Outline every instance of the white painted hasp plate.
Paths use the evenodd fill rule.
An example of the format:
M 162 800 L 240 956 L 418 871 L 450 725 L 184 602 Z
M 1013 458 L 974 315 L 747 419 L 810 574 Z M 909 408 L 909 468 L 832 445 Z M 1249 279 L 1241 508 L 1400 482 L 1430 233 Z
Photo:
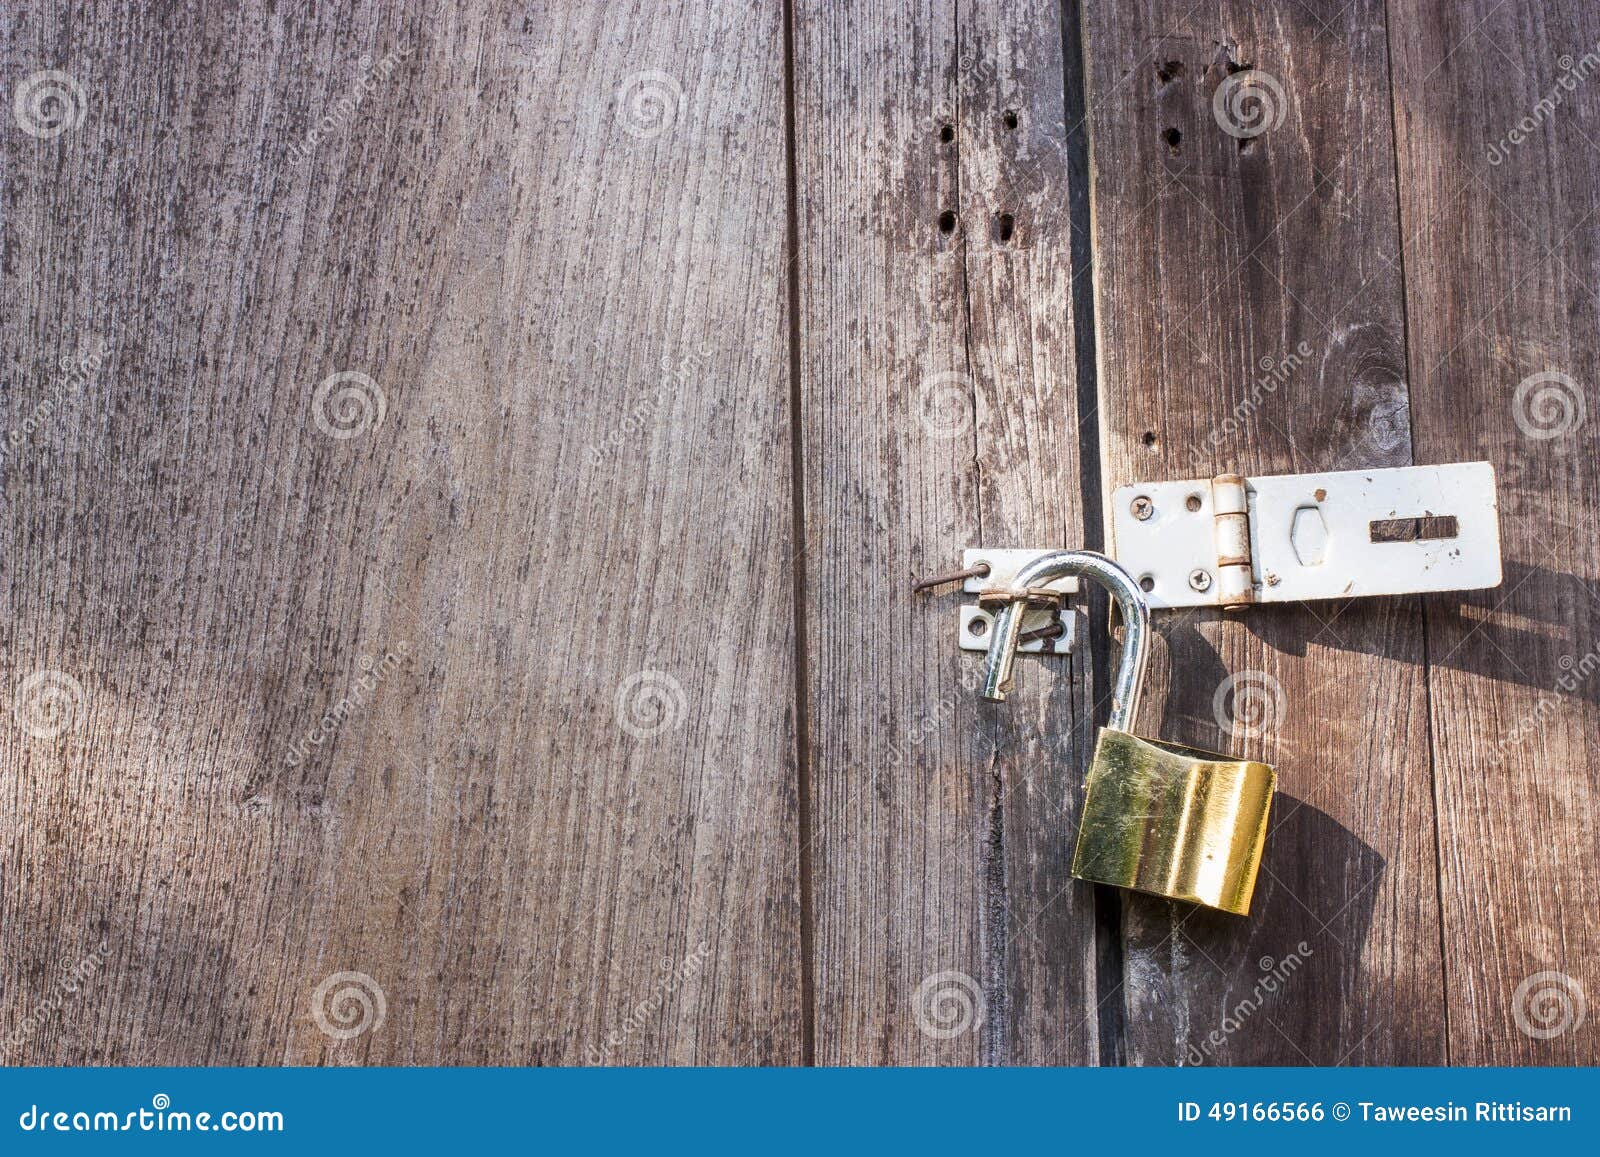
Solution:
M 1270 603 L 1492 588 L 1501 584 L 1502 572 L 1495 477 L 1490 462 L 1246 478 L 1252 603 Z M 1219 557 L 1210 478 L 1130 485 L 1119 488 L 1113 496 L 1114 557 L 1145 587 L 1152 608 L 1200 607 L 1220 604 Z
M 967 570 L 982 562 L 990 567 L 989 575 L 965 579 L 963 589 L 967 594 L 975 594 L 990 587 L 1009 587 L 1019 569 L 1048 551 L 1033 549 L 1004 548 L 1000 549 L 970 549 L 963 552 L 962 567 Z M 962 650 L 987 651 L 993 623 L 992 612 L 975 605 L 965 605 L 960 608 L 958 643 Z M 1063 607 L 1059 613 L 1066 626 L 1065 632 L 1052 639 L 1036 639 L 1019 645 L 1017 653 L 1030 654 L 1042 653 L 1065 654 L 1071 653 L 1076 633 L 1076 612 Z M 1030 609 L 1025 614 L 1022 628 L 1024 632 L 1051 625 L 1057 612 L 1047 609 Z M 1067 576 L 1044 585 L 1048 588 L 1070 595 L 1079 591 L 1079 580 L 1074 576 Z

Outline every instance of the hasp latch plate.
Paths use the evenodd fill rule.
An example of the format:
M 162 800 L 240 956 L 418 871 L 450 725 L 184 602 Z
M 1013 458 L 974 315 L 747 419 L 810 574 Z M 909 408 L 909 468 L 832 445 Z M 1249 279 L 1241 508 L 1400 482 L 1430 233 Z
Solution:
M 1226 606 L 1477 589 L 1499 586 L 1502 572 L 1495 477 L 1491 463 L 1473 463 L 1258 477 L 1223 475 L 1213 478 L 1135 484 L 1118 488 L 1113 497 L 1114 558 L 1141 584 L 1152 608 Z

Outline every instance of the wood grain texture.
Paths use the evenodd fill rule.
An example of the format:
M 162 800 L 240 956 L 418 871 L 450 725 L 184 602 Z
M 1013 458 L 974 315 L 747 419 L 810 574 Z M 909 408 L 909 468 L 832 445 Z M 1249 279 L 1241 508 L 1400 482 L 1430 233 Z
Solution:
M 67 70 L 84 92 L 81 124 L 46 140 L 2 126 L 5 420 L 16 440 L 5 458 L 1 644 L 8 696 L 39 671 L 63 672 L 69 712 L 2 729 L 1 1028 L 24 1063 L 796 1062 L 802 1058 L 784 215 L 783 21 L 772 6 L 672 11 L 642 5 L 361 5 L 288 15 L 262 3 L 242 7 L 8 4 L 0 44 L 7 90 L 39 69 Z M 324 1013 L 368 1026 L 348 1041 L 318 1028 L 312 994 L 337 972 L 362 972 L 370 1013 L 333 996 Z M 60 972 L 105 951 L 82 995 L 39 1017 Z M 339 370 L 355 394 L 320 404 L 318 385 Z M 58 387 L 63 358 L 78 366 L 105 343 L 98 365 Z
M 1096 1054 L 1093 893 L 1067 876 L 1088 705 L 1084 662 L 1024 660 L 1019 691 L 1006 705 L 981 705 L 975 691 L 979 657 L 955 651 L 955 601 L 912 597 L 910 580 L 950 566 L 967 546 L 1081 541 L 1061 23 L 1054 5 L 800 4 L 795 7 L 801 406 L 806 465 L 808 675 L 816 912 L 816 1052 L 819 1063 L 1092 1061 Z
M 1600 378 L 1600 224 L 1595 193 L 1600 184 L 1600 15 L 1590 3 L 1433 5 L 1401 3 L 1391 7 L 1401 220 L 1406 240 L 1410 371 L 1417 452 L 1429 461 L 1488 459 L 1497 467 L 1506 580 L 1502 589 L 1428 600 L 1427 621 L 1452 1062 L 1467 1064 L 1594 1064 L 1600 1060 L 1600 1030 L 1578 1010 L 1600 992 L 1600 939 L 1593 914 L 1600 909 L 1600 836 L 1593 807 L 1600 778 L 1597 671 L 1597 450 L 1595 381 Z
M 1383 10 L 1377 2 L 1213 6 L 1152 1 L 1085 7 L 1104 492 L 1134 481 L 1403 465 L 1410 462 L 1402 298 Z M 1253 912 L 1244 920 L 1129 895 L 1123 902 L 1129 1063 L 1432 1063 L 1444 1060 L 1444 1017 L 1421 617 L 1415 599 L 1257 609 L 1237 619 L 1210 613 L 1163 615 L 1142 727 L 1166 739 L 1267 759 L 1279 769 L 1279 790 Z M 1272 128 L 1253 137 L 1227 133 L 1214 96 L 1251 68 L 1273 78 L 1266 106 L 1248 100 L 1230 123 L 1249 131 L 1258 115 Z

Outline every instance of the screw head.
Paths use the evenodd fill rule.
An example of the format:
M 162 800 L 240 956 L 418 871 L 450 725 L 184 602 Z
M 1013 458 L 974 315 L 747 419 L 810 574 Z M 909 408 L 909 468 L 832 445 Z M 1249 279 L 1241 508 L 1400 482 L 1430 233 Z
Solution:
M 1133 516 L 1138 520 L 1143 521 L 1147 520 L 1153 515 L 1154 509 L 1153 504 L 1147 496 L 1139 496 L 1133 499 L 1130 509 Z
M 1203 592 L 1209 589 L 1212 581 L 1210 574 L 1206 570 L 1197 568 L 1189 574 L 1189 584 L 1194 591 Z

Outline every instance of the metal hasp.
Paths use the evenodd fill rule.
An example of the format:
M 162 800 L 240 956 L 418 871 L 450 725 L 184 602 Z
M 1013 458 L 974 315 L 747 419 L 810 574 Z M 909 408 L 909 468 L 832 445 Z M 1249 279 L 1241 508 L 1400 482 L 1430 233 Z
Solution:
M 1072 867 L 1073 877 L 1202 905 L 1240 915 L 1247 915 L 1259 867 L 1276 776 L 1271 766 L 1132 735 L 1149 650 L 1149 604 L 1129 572 L 1107 557 L 1088 551 L 1057 551 L 1040 555 L 1015 574 L 1014 586 L 1026 588 L 1067 576 L 1082 576 L 1105 586 L 1117 603 L 1125 630 L 1123 652 L 1112 690 L 1112 712 L 1106 728 L 1101 729 L 1084 785 L 1086 792 Z M 1002 607 L 995 616 L 983 693 L 986 698 L 1003 700 L 1011 682 L 1012 657 L 1024 610 L 1020 599 Z
M 1017 583 L 1018 572 L 1033 560 L 1047 553 L 1039 550 L 1002 548 L 989 550 L 971 549 L 963 551 L 963 570 L 988 568 L 985 574 L 964 579 L 962 591 L 977 596 L 977 603 L 961 606 L 958 643 L 962 650 L 989 651 L 996 609 L 1013 591 L 1028 584 L 1035 589 L 1024 610 L 1017 653 L 1070 654 L 1077 632 L 1077 612 L 1065 603 L 1079 589 L 1076 577 L 1063 577 L 1033 584 Z
M 1112 497 L 1115 558 L 1137 578 L 1152 608 L 1218 606 L 1479 589 L 1500 585 L 1502 573 L 1495 476 L 1491 463 L 1475 463 L 1260 477 L 1225 474 L 1214 478 L 1138 484 L 1119 488 Z

